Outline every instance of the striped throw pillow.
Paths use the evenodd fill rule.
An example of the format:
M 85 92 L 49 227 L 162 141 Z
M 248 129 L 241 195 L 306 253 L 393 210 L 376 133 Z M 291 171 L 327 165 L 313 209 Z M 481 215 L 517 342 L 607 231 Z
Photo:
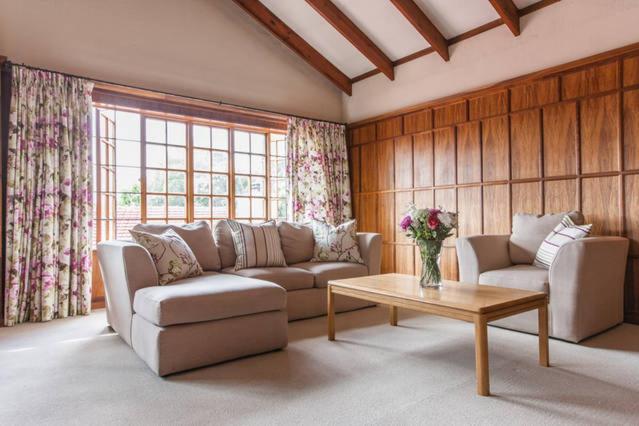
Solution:
M 226 220 L 232 232 L 233 240 L 236 256 L 235 270 L 257 267 L 287 267 L 281 245 L 279 234 L 275 221 L 270 221 L 257 225 L 246 224 L 231 220 Z
M 590 234 L 592 224 L 582 225 L 576 225 L 567 214 L 558 225 L 547 235 L 537 252 L 533 264 L 538 267 L 546 269 L 550 268 L 561 246 L 572 241 L 586 237 Z

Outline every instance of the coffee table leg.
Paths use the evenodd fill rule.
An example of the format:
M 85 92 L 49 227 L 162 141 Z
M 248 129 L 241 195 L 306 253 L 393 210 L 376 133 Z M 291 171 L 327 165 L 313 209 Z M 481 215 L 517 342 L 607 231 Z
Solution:
M 334 298 L 334 294 L 332 291 L 332 286 L 328 285 L 327 288 L 327 299 L 328 329 L 328 337 L 329 341 L 335 340 L 335 317 Z
M 488 358 L 487 335 L 487 321 L 485 317 L 477 314 L 474 321 L 475 327 L 475 347 L 477 394 L 483 396 L 487 396 L 490 394 L 489 387 L 489 365 Z
M 389 308 L 389 321 L 391 326 L 397 326 L 398 322 L 398 314 L 397 307 L 395 306 L 390 305 Z
M 539 347 L 539 363 L 541 366 L 548 367 L 549 365 L 549 342 L 548 319 L 548 311 L 547 302 L 544 302 L 544 304 L 538 308 L 538 325 Z

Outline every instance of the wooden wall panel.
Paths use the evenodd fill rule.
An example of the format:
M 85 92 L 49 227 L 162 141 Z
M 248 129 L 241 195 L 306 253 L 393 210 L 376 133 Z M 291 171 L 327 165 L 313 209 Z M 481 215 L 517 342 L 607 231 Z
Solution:
M 584 100 L 581 104 L 580 112 L 581 146 L 581 173 L 592 173 L 619 170 L 618 160 L 619 144 L 619 94 L 615 94 Z
M 481 181 L 481 145 L 480 126 L 479 122 L 475 121 L 461 124 L 457 126 L 457 178 L 459 184 L 473 183 Z
M 441 206 L 459 213 L 458 236 L 510 233 L 512 213 L 519 212 L 540 214 L 579 210 L 594 224 L 594 234 L 625 235 L 631 239 L 631 250 L 626 282 L 626 319 L 639 323 L 639 167 L 639 47 L 635 50 L 558 71 L 539 72 L 525 78 L 503 83 L 483 90 L 422 105 L 419 109 L 389 114 L 378 120 L 365 122 L 351 130 L 351 144 L 358 147 L 350 152 L 353 172 L 357 173 L 358 160 L 361 177 L 353 176 L 354 199 L 357 217 L 364 229 L 381 231 L 384 235 L 383 252 L 383 270 L 419 274 L 422 268 L 418 248 L 397 228 L 406 204 L 412 199 L 419 207 Z M 452 238 L 442 254 L 442 268 L 445 278 L 457 278 L 457 260 Z M 389 151 L 389 141 L 393 141 L 395 147 Z
M 394 163 L 395 162 L 394 168 L 395 174 L 395 188 L 398 189 L 413 188 L 413 151 L 412 136 L 404 136 L 395 139 Z
M 497 181 L 509 179 L 509 142 L 508 117 L 504 116 L 485 120 L 482 123 L 482 168 L 484 181 Z
M 541 176 L 541 140 L 540 111 L 536 109 L 516 113 L 511 115 L 511 123 L 510 127 L 511 135 L 511 161 L 512 179 L 517 179 L 536 178 Z
M 426 132 L 424 133 L 418 134 L 413 137 L 414 145 L 413 143 L 414 155 L 413 168 L 414 184 L 416 188 L 433 186 L 434 165 L 433 164 L 433 136 L 432 132 Z
M 442 278 L 446 280 L 459 280 L 458 271 L 458 267 L 456 251 L 455 247 L 443 247 L 441 255 L 441 266 Z
M 361 168 L 360 147 L 355 147 L 350 149 L 350 175 L 352 186 L 353 192 L 360 192 L 361 190 L 360 184 Z
M 434 131 L 434 159 L 435 181 L 435 185 L 446 185 L 455 184 L 455 133 L 454 128 L 450 127 Z

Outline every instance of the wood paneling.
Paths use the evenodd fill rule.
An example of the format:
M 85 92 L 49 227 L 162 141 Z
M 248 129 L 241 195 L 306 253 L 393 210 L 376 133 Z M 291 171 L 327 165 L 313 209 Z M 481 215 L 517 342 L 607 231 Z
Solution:
M 416 188 L 432 186 L 433 184 L 433 136 L 432 132 L 426 132 L 424 133 L 418 134 L 413 137 L 414 143 L 414 160 L 413 164 L 414 170 L 414 184 Z
M 618 158 L 619 146 L 619 94 L 615 94 L 588 99 L 582 102 L 580 108 L 581 150 L 581 173 L 592 173 L 619 170 Z
M 511 161 L 512 179 L 517 179 L 536 178 L 541 176 L 541 144 L 540 111 L 537 109 L 515 113 L 511 117 Z
M 356 128 L 352 130 L 352 137 L 351 135 L 352 144 L 357 145 L 374 141 L 376 140 L 376 127 L 375 122 L 361 127 Z
M 402 191 L 395 193 L 395 240 L 393 241 L 404 243 L 410 243 L 411 241 L 406 235 L 399 227 L 399 223 L 404 215 L 408 210 L 409 203 L 413 202 L 413 191 Z
M 382 244 L 382 256 L 381 269 L 381 273 L 389 273 L 394 272 L 395 268 L 395 261 L 394 246 L 389 244 Z
M 393 117 L 376 123 L 376 131 L 377 139 L 379 140 L 396 137 L 402 134 L 402 117 Z
M 363 193 L 365 194 L 360 194 L 358 220 L 359 228 L 364 232 L 379 232 L 377 220 L 378 216 L 378 194 L 372 193 Z
M 395 139 L 395 151 L 394 155 L 395 169 L 395 188 L 400 189 L 413 187 L 413 159 L 412 136 L 404 136 Z
M 389 153 L 380 145 L 386 141 L 381 136 L 360 145 L 361 193 L 353 198 L 363 204 L 356 215 L 367 226 L 389 234 L 384 239 L 384 269 L 390 271 L 390 264 L 398 271 L 420 274 L 421 264 L 418 248 L 397 229 L 403 206 L 412 199 L 418 207 L 442 206 L 460 213 L 457 235 L 494 234 L 509 234 L 513 212 L 525 212 L 539 214 L 581 210 L 593 225 L 593 234 L 626 235 L 631 239 L 631 255 L 626 282 L 626 319 L 639 322 L 639 173 L 639 43 L 633 52 L 625 51 L 617 57 L 579 63 L 552 73 L 537 72 L 525 80 L 520 79 L 475 92 L 425 104 L 418 110 L 384 115 L 384 123 L 401 116 L 404 134 L 412 137 L 412 163 L 409 157 L 409 138 L 394 136 L 395 150 Z M 442 254 L 442 269 L 448 278 L 457 277 L 456 252 L 451 238 Z M 356 145 L 365 133 L 352 134 L 352 143 Z M 411 173 L 402 167 L 412 168 L 412 187 L 409 183 Z M 392 176 L 395 186 L 391 187 L 387 176 Z M 366 126 L 376 125 L 367 120 Z
M 508 117 L 504 116 L 484 120 L 482 123 L 482 168 L 484 181 L 497 181 L 509 179 L 509 152 Z
M 457 178 L 459 184 L 473 183 L 481 181 L 481 145 L 480 126 L 479 122 L 475 121 L 461 124 L 457 126 Z
M 350 175 L 352 183 L 352 187 L 354 192 L 361 192 L 360 181 L 361 162 L 360 153 L 360 147 L 355 147 L 350 149 Z
M 378 169 L 378 190 L 389 190 L 394 188 L 394 140 L 389 139 L 377 143 L 376 156 L 376 166 Z
M 434 158 L 435 180 L 435 185 L 447 185 L 455 183 L 455 134 L 454 128 L 444 128 L 433 132 L 434 136 Z
M 548 106 L 543 109 L 543 126 L 544 176 L 563 176 L 576 174 L 577 170 L 577 148 L 578 144 L 577 129 L 577 108 L 576 103 L 562 103 Z

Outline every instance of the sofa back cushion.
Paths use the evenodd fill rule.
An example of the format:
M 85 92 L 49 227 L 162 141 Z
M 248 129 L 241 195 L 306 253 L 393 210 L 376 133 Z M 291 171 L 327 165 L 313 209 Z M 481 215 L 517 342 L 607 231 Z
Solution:
M 182 225 L 158 224 L 139 224 L 134 227 L 133 230 L 159 235 L 170 229 L 176 232 L 186 243 L 192 251 L 203 270 L 215 271 L 220 270 L 222 266 L 217 248 L 214 241 L 211 229 L 206 221 L 199 221 L 193 223 Z
M 551 231 L 541 244 L 534 260 L 534 266 L 545 269 L 549 269 L 562 246 L 570 242 L 587 237 L 590 233 L 593 224 L 583 225 L 577 225 L 571 220 L 570 216 L 566 215 L 559 224 Z
M 282 249 L 279 235 L 275 221 L 270 221 L 257 225 L 248 224 L 230 220 L 226 220 L 232 231 L 232 234 L 236 256 L 235 271 L 247 268 L 264 267 L 283 267 L 287 266 Z
M 356 220 L 351 220 L 336 226 L 320 221 L 314 220 L 312 223 L 315 242 L 313 257 L 310 262 L 348 262 L 364 264 L 363 260 L 360 253 L 356 227 Z
M 278 230 L 281 242 L 282 249 L 287 264 L 291 265 L 296 263 L 307 262 L 313 257 L 314 241 L 313 231 L 310 226 L 283 221 L 278 224 Z
M 236 261 L 236 256 L 231 227 L 226 220 L 221 220 L 216 225 L 213 232 L 214 238 L 218 251 L 222 267 L 223 268 L 234 266 Z
M 584 221 L 584 217 L 579 211 L 572 211 L 571 212 L 554 214 L 538 215 L 523 213 L 518 213 L 513 216 L 513 225 L 509 243 L 510 258 L 513 264 L 532 264 L 534 260 L 538 250 L 545 238 L 556 226 L 560 224 L 564 216 L 568 215 L 576 225 L 581 225 Z

